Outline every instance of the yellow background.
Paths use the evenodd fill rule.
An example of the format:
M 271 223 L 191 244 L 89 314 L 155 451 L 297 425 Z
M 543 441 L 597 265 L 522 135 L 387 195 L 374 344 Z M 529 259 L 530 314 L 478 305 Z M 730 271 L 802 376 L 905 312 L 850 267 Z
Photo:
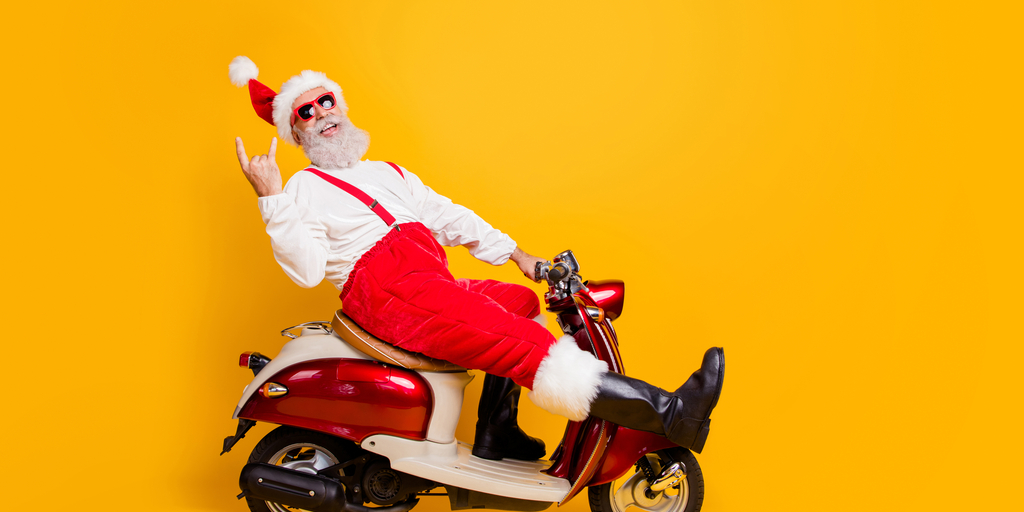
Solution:
M 338 304 L 334 288 L 299 289 L 275 265 L 251 189 L 237 167 L 232 140 L 242 135 L 251 154 L 265 151 L 274 131 L 251 112 L 247 91 L 228 84 L 227 62 L 248 54 L 261 68 L 260 79 L 274 88 L 302 69 L 322 70 L 343 86 L 354 122 L 373 136 L 368 158 L 396 161 L 513 236 L 526 250 L 547 257 L 574 248 L 588 278 L 622 278 L 629 286 L 625 312 L 618 325 L 628 373 L 668 388 L 681 384 L 709 345 L 725 346 L 729 372 L 711 436 L 701 460 L 707 484 L 705 510 L 1003 510 L 1015 507 L 1021 462 L 1021 59 L 1019 2 L 793 1 L 639 2 L 180 2 L 149 6 L 133 2 L 20 2 L 7 5 L 0 26 L 2 48 L 4 296 L 2 509 L 238 511 L 236 475 L 266 426 L 259 426 L 229 454 L 218 458 L 221 440 L 235 430 L 230 414 L 250 374 L 235 363 L 245 349 L 277 354 L 281 327 L 328 317 Z M 495 269 L 458 250 L 449 251 L 456 275 L 523 282 L 511 265 Z M 554 447 L 564 423 L 524 401 L 523 425 Z M 278 159 L 286 178 L 307 163 L 298 149 L 282 147 Z M 468 406 L 458 433 L 470 437 L 474 412 Z M 449 510 L 439 498 L 416 510 Z M 466 401 L 476 404 L 478 378 Z M 568 509 L 587 510 L 580 497 Z

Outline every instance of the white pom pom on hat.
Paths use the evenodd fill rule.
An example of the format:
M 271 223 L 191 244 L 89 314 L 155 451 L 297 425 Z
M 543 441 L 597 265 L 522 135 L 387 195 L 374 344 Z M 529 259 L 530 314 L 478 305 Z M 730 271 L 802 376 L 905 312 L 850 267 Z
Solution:
M 244 56 L 237 56 L 229 63 L 229 78 L 231 83 L 239 87 L 248 85 L 253 108 L 260 117 L 277 128 L 279 139 L 296 146 L 297 144 L 292 135 L 291 125 L 292 105 L 296 98 L 308 91 L 320 87 L 334 93 L 339 106 L 343 111 L 347 111 L 347 106 L 342 95 L 342 90 L 338 84 L 328 79 L 324 73 L 308 70 L 303 71 L 285 82 L 278 93 L 256 80 L 260 71 L 252 60 Z
M 229 78 L 231 83 L 239 87 L 245 86 L 249 80 L 255 80 L 258 76 L 259 72 L 258 68 L 252 60 L 245 56 L 238 56 L 233 59 L 229 65 Z

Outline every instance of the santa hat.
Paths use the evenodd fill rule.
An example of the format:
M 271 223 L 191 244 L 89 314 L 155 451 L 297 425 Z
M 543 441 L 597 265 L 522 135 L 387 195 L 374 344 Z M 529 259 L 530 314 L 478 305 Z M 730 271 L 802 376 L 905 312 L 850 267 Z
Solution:
M 229 66 L 229 77 L 232 83 L 240 88 L 248 84 L 252 106 L 259 117 L 277 127 L 279 139 L 296 146 L 297 144 L 292 135 L 291 125 L 292 107 L 294 100 L 304 93 L 321 86 L 335 95 L 338 105 L 343 111 L 347 111 L 347 106 L 342 95 L 342 90 L 338 84 L 327 78 L 324 73 L 308 70 L 304 70 L 298 75 L 292 77 L 281 86 L 281 91 L 277 94 L 270 88 L 256 80 L 259 71 L 253 61 L 244 56 L 238 56 L 232 60 Z

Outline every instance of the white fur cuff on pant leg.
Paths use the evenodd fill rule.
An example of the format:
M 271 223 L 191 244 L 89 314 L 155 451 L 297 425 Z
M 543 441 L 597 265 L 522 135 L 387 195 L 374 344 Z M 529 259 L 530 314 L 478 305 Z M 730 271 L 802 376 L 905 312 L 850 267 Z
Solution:
M 561 338 L 550 348 L 548 353 L 541 362 L 535 375 L 533 390 L 528 395 L 531 401 L 546 411 L 563 416 L 573 421 L 581 421 L 589 415 L 590 405 L 596 396 L 602 375 L 608 371 L 607 363 L 580 349 L 572 337 L 567 335 Z
M 547 321 L 547 317 L 542 314 L 541 314 L 531 319 L 534 321 L 541 325 L 541 326 L 546 327 L 548 322 Z

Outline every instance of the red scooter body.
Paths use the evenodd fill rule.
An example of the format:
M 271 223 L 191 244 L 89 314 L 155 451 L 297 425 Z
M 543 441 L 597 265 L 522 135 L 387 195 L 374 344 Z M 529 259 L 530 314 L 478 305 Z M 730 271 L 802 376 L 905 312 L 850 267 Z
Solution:
M 286 386 L 287 394 L 276 398 L 263 386 L 236 411 L 239 419 L 268 422 L 321 432 L 360 443 L 369 436 L 383 434 L 414 440 L 426 440 L 434 404 L 431 386 L 418 372 L 375 361 L 334 357 L 300 362 L 276 372 L 266 381 Z M 569 422 L 545 474 L 569 481 L 571 489 L 558 504 L 564 504 L 586 487 L 601 485 L 621 477 L 646 454 L 678 447 L 662 436 L 630 429 L 590 416 L 582 422 Z M 552 287 L 546 298 L 549 311 L 556 314 L 563 332 L 572 335 L 579 347 L 607 363 L 610 371 L 624 374 L 616 333 L 611 321 L 622 314 L 625 284 L 621 281 L 577 281 L 558 286 L 549 278 Z M 578 266 L 568 250 L 568 260 L 561 264 L 573 280 Z
M 254 394 L 237 415 L 241 418 L 293 426 L 326 433 L 359 442 L 372 434 L 387 434 L 417 440 L 425 439 L 427 427 L 432 409 L 432 394 L 429 386 L 423 378 L 415 372 L 373 361 L 345 359 L 322 359 L 295 364 L 271 376 L 269 380 L 286 386 L 290 392 L 281 398 L 268 398 L 260 394 Z

